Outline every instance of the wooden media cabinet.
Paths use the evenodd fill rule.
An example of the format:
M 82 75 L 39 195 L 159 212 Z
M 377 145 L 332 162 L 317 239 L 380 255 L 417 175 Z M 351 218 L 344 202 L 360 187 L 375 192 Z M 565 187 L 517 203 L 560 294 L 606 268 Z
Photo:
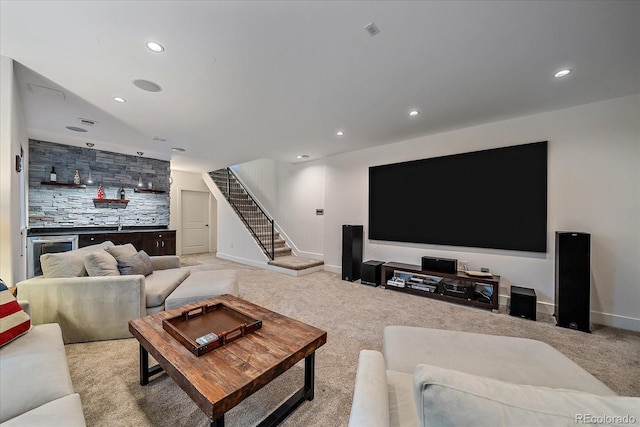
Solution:
M 500 276 L 484 277 L 474 277 L 463 272 L 451 273 L 445 273 L 422 270 L 421 266 L 394 262 L 389 262 L 382 265 L 382 282 L 386 289 L 432 298 L 455 303 L 493 310 L 499 310 L 498 300 Z M 391 285 L 387 282 L 395 277 L 404 280 L 404 287 Z M 456 294 L 465 296 L 455 296 Z

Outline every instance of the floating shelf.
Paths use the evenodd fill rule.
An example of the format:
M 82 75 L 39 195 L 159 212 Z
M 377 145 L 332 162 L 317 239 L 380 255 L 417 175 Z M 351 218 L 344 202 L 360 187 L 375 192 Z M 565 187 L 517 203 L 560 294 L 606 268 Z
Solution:
M 128 199 L 108 199 L 104 198 L 102 199 L 94 198 L 93 200 L 95 208 L 126 208 L 129 201 Z
M 74 188 L 86 188 L 87 186 L 83 184 L 64 183 L 60 182 L 50 181 L 42 181 L 41 184 L 42 185 L 56 186 Z
M 166 193 L 166 191 L 162 190 L 147 189 L 141 188 L 135 188 L 134 191 L 136 193 L 148 193 L 159 194 Z

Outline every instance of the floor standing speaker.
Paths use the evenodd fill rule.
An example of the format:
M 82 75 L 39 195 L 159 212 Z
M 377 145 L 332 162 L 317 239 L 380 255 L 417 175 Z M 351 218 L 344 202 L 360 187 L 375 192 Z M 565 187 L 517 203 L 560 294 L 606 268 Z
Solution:
M 343 225 L 342 254 L 342 280 L 352 281 L 352 282 L 361 278 L 361 266 L 363 255 L 363 225 Z
M 556 232 L 555 261 L 555 315 L 558 326 L 579 330 L 585 332 L 590 332 L 590 234 L 574 232 Z

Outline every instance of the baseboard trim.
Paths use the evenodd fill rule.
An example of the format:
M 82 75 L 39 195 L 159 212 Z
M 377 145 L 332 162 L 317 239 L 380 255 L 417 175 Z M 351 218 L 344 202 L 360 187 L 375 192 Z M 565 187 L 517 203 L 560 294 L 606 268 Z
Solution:
M 631 317 L 595 311 L 590 311 L 590 323 L 595 324 L 633 331 L 640 332 L 640 319 Z M 543 302 L 538 301 L 536 308 L 537 312 L 553 316 L 555 313 L 555 303 Z M 500 294 L 499 297 L 499 304 L 509 307 L 509 295 Z
M 591 311 L 590 316 L 591 322 L 596 324 L 603 325 L 616 328 L 640 332 L 640 319 L 631 317 L 599 312 Z
M 341 274 L 341 266 L 337 266 L 324 264 L 324 270 L 332 273 Z

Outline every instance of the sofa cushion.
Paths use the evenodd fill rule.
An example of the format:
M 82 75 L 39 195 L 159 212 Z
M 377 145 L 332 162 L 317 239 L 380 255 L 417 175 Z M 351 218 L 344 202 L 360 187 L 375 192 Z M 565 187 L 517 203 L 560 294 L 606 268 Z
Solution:
M 428 426 L 515 425 L 565 426 L 591 422 L 579 417 L 593 416 L 630 417 L 640 421 L 640 398 L 613 396 L 601 396 L 574 390 L 515 384 L 491 378 L 483 377 L 430 365 L 417 365 L 414 376 L 414 389 L 419 422 L 421 426 Z M 603 424 L 616 424 L 616 422 L 606 421 Z
M 117 276 L 121 274 L 118 268 L 118 264 L 115 258 L 105 250 L 101 250 L 85 255 L 85 261 L 84 261 L 86 270 L 89 276 Z
M 29 315 L 24 311 L 18 302 L 8 289 L 8 288 L 0 278 L 0 347 L 5 345 L 26 333 L 31 329 L 31 323 Z
M 0 423 L 4 422 L 17 416 L 54 400 L 74 393 L 68 367 L 67 360 L 60 327 L 56 324 L 36 325 L 30 333 L 22 336 L 0 349 L 1 370 L 0 393 L 2 400 L 0 407 Z
M 71 251 L 65 252 L 44 254 L 40 256 L 41 267 L 45 278 L 62 278 L 86 276 L 87 272 L 84 263 L 85 255 L 108 247 L 114 245 L 110 240 L 102 243 L 85 247 Z
M 60 426 L 69 427 L 82 427 L 86 426 L 80 398 L 79 394 L 76 393 L 57 399 L 9 420 L 1 425 L 4 427 L 21 427 L 32 426 L 47 427 L 45 426 L 56 427 Z
M 568 388 L 601 395 L 616 395 L 613 391 L 563 354 L 546 343 L 529 339 L 464 332 L 405 326 L 388 326 L 384 328 L 383 351 L 387 369 L 413 374 L 416 366 L 425 363 L 445 368 L 498 379 L 512 383 L 559 388 Z M 473 361 L 468 359 L 472 353 Z
M 386 376 L 388 384 L 389 400 L 389 427 L 418 427 L 419 423 L 417 417 L 416 400 L 414 396 L 414 388 L 413 375 L 401 372 L 393 371 L 386 371 Z
M 122 259 L 122 258 L 117 261 L 117 267 L 121 275 L 130 275 L 139 274 L 147 276 L 153 272 L 153 267 L 149 256 L 142 250 L 127 258 Z
M 130 243 L 122 245 L 113 245 L 105 250 L 112 255 L 118 261 L 126 259 L 134 255 L 138 252 L 136 248 Z
M 165 270 L 157 270 L 145 278 L 145 285 L 146 307 L 154 307 L 164 305 L 164 302 L 168 295 L 189 276 L 190 271 L 186 269 L 169 269 Z

